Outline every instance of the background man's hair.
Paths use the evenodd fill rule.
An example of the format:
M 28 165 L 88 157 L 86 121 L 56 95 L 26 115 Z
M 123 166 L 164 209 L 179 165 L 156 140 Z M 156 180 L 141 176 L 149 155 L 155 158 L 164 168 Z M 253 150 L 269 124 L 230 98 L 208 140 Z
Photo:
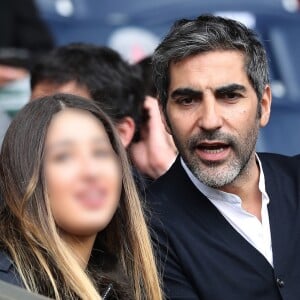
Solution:
M 117 52 L 107 47 L 103 47 L 90 44 L 80 43 L 74 43 L 64 46 L 58 47 L 46 56 L 41 59 L 33 68 L 31 76 L 31 87 L 32 91 L 39 83 L 47 83 L 59 86 L 73 81 L 80 86 L 87 88 L 91 98 L 117 123 L 127 116 L 132 117 L 135 122 L 136 131 L 133 140 L 138 140 L 143 110 L 143 103 L 145 94 L 139 67 L 130 64 L 123 60 Z

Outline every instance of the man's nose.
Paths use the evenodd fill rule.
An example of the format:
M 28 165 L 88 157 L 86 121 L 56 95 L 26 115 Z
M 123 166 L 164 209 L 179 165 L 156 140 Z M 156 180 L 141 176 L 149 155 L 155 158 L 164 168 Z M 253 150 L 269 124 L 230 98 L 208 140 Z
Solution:
M 223 123 L 222 113 L 218 103 L 216 99 L 212 96 L 211 96 L 204 99 L 200 108 L 201 112 L 200 111 L 199 122 L 199 127 L 204 130 L 209 131 L 213 131 L 218 129 L 222 127 Z

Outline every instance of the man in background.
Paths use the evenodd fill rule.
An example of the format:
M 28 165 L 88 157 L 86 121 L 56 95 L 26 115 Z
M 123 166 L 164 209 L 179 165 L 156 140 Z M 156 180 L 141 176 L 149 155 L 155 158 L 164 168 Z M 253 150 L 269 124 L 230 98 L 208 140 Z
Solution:
M 165 139 L 165 131 L 162 125 L 156 100 L 149 103 L 145 98 L 146 84 L 140 66 L 127 63 L 117 52 L 109 48 L 90 44 L 79 43 L 58 47 L 40 60 L 34 67 L 31 74 L 31 100 L 47 95 L 59 92 L 75 94 L 85 97 L 94 101 L 113 119 L 120 136 L 122 142 L 135 166 L 134 173 L 139 179 L 139 186 L 141 190 L 152 180 L 165 172 L 170 164 L 170 159 L 174 160 L 175 155 L 174 146 Z M 161 163 L 162 157 L 167 162 Z M 142 177 L 137 173 L 142 173 Z

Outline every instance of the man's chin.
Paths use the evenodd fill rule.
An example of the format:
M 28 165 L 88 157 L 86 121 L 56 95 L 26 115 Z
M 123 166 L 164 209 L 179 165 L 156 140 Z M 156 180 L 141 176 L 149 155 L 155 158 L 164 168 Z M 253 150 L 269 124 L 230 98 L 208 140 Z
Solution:
M 231 170 L 225 167 L 218 164 L 211 164 L 210 166 L 206 165 L 204 168 L 202 164 L 201 171 L 199 168 L 195 168 L 192 171 L 194 174 L 201 182 L 210 187 L 219 189 L 227 185 L 232 183 L 235 180 L 239 173 L 236 168 L 231 169 Z

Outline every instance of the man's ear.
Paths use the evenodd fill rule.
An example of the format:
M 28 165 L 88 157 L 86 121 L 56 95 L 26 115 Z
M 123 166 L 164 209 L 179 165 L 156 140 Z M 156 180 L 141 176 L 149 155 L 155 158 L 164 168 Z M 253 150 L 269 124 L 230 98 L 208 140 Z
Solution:
M 116 125 L 116 127 L 119 133 L 120 138 L 124 147 L 127 148 L 128 146 L 131 142 L 133 138 L 135 131 L 135 123 L 132 117 L 123 117 Z
M 160 100 L 158 99 L 160 113 L 161 119 L 166 131 L 171 135 L 172 134 L 170 128 L 168 124 L 168 121 L 167 121 L 165 113 Z
M 261 127 L 262 127 L 266 126 L 268 122 L 270 117 L 271 109 L 272 96 L 271 89 L 269 85 L 266 85 L 264 91 L 262 95 L 262 98 L 260 103 L 261 107 L 260 126 Z

